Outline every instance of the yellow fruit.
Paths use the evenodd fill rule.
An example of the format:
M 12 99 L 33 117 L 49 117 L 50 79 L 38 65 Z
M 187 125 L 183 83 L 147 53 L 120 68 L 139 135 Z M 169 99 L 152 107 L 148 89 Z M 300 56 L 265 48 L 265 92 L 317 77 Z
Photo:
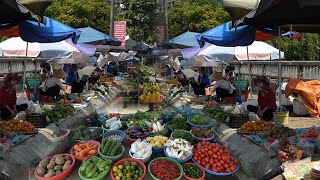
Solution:
M 158 141 L 155 142 L 156 147 L 162 148 L 164 146 Z
M 119 169 L 123 169 L 124 168 L 123 165 L 119 165 L 118 167 Z
M 116 165 L 113 169 L 113 172 L 117 172 L 118 168 Z
M 121 179 L 118 175 L 116 178 L 116 180 L 120 180 Z
M 153 139 L 153 137 L 148 137 L 145 139 L 149 142 L 151 142 Z

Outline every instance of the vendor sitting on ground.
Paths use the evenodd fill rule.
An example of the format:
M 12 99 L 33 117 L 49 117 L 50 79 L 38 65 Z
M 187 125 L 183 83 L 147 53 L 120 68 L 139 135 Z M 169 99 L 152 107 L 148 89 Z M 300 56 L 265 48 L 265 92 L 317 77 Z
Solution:
M 228 79 L 229 79 L 229 75 L 225 76 L 214 83 L 213 88 L 211 88 L 212 93 L 213 92 L 216 92 L 217 100 L 223 103 L 229 103 L 230 101 L 229 97 L 234 97 L 236 94 L 236 89 Z
M 70 87 L 67 87 L 66 83 L 64 83 L 63 84 L 62 79 L 66 78 L 67 75 L 65 71 L 61 69 L 54 69 L 52 75 L 43 82 L 40 86 L 40 95 L 44 96 L 48 96 L 50 98 L 49 101 L 59 100 L 58 99 L 58 98 L 60 94 L 60 90 L 65 91 L 65 92 L 70 91 Z
M 28 105 L 26 104 L 16 105 L 17 96 L 16 93 L 16 86 L 19 82 L 21 78 L 15 75 L 9 74 L 4 78 L 4 83 L 2 87 L 0 89 L 0 115 L 2 120 L 6 120 L 14 118 L 17 113 L 21 111 L 25 111 L 28 107 Z
M 205 88 L 209 86 L 210 86 L 211 82 L 211 79 L 210 81 L 209 76 L 206 68 L 205 67 L 201 67 L 199 71 L 199 75 L 198 80 L 197 82 L 190 82 L 191 85 L 193 89 L 195 94 L 198 95 L 206 95 Z
M 78 70 L 78 66 L 76 64 L 72 64 L 71 66 L 71 70 L 68 74 L 67 78 L 66 79 L 66 83 L 71 85 L 71 93 L 82 93 L 87 82 L 87 80 L 83 80 L 79 78 Z
M 276 102 L 276 97 L 275 93 L 270 87 L 270 83 L 268 78 L 264 76 L 263 76 L 259 78 L 258 79 L 255 83 L 258 88 L 259 88 L 258 101 L 258 106 L 248 105 L 247 108 L 248 111 L 257 113 L 263 120 L 272 120 L 273 118 L 273 111 L 274 113 L 277 107 Z

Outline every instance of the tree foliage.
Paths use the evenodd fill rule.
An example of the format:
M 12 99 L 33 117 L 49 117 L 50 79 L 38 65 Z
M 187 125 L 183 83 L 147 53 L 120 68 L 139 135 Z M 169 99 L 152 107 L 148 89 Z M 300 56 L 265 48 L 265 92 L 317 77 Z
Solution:
M 76 28 L 89 26 L 100 31 L 108 34 L 110 25 L 109 21 L 110 19 L 110 5 L 103 0 L 54 0 L 47 10 L 46 13 L 47 16 L 66 24 Z
M 159 5 L 157 1 L 158 0 L 122 0 L 123 8 L 119 9 L 119 19 L 127 22 L 127 34 L 133 39 L 139 41 L 144 41 L 148 43 L 152 43 L 156 41 L 156 37 L 153 30 L 154 30 L 154 26 L 158 24 L 160 15 L 159 9 Z
M 174 5 L 174 7 L 169 10 L 169 34 L 171 38 L 187 31 L 202 32 L 222 24 L 230 20 L 228 13 L 222 8 L 222 6 L 215 1 L 203 0 L 178 0 Z
M 274 40 L 271 41 L 270 44 L 277 48 L 281 49 L 285 54 L 285 59 L 288 60 L 307 60 L 305 61 L 314 60 L 320 60 L 320 35 L 316 34 L 315 34 L 305 33 L 307 34 L 303 34 L 301 38 L 297 39 L 291 40 L 287 38 L 278 38 Z

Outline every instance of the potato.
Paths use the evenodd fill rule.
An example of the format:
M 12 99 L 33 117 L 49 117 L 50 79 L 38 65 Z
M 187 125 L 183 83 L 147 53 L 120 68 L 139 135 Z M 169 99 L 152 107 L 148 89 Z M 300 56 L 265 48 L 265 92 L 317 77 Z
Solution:
M 68 169 L 71 165 L 72 164 L 66 163 L 68 164 L 64 164 L 64 166 L 62 168 L 64 171 Z
M 38 167 L 37 172 L 38 175 L 40 176 L 44 176 L 46 173 L 46 169 L 43 167 Z
M 56 165 L 54 168 L 54 170 L 58 171 L 56 170 L 61 170 L 62 169 L 62 165 Z
M 62 172 L 62 170 L 57 170 L 55 173 L 55 175 L 61 174 Z
M 72 159 L 69 157 L 71 156 L 66 156 L 64 157 L 65 161 Z
M 55 166 L 56 165 L 55 162 L 52 162 L 48 164 L 47 167 L 48 170 L 53 169 Z
M 54 171 L 52 172 L 48 172 L 47 175 L 46 173 L 44 177 L 46 178 L 50 177 L 55 176 L 55 172 Z
M 55 170 L 54 169 L 50 169 L 46 172 L 49 173 L 55 173 Z
M 67 164 L 72 164 L 72 161 L 70 160 L 68 160 L 64 163 Z
M 63 165 L 65 161 L 65 159 L 60 155 L 58 156 L 56 156 L 55 159 L 55 163 L 59 165 Z
M 41 161 L 40 160 L 39 167 L 41 167 L 46 168 L 49 163 L 50 162 L 46 159 Z

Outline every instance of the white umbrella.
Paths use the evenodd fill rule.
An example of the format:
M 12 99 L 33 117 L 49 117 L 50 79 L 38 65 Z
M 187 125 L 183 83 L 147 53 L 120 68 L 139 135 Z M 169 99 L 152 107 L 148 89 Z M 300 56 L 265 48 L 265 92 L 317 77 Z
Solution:
M 84 74 L 85 75 L 89 76 L 93 73 L 96 68 L 96 67 L 91 66 L 87 66 L 83 68 L 78 71 L 79 76 L 80 80 Z
M 194 78 L 196 81 L 198 79 L 199 73 L 198 73 L 191 69 L 184 69 L 180 71 L 184 72 L 182 73 L 188 78 L 186 79 Z

